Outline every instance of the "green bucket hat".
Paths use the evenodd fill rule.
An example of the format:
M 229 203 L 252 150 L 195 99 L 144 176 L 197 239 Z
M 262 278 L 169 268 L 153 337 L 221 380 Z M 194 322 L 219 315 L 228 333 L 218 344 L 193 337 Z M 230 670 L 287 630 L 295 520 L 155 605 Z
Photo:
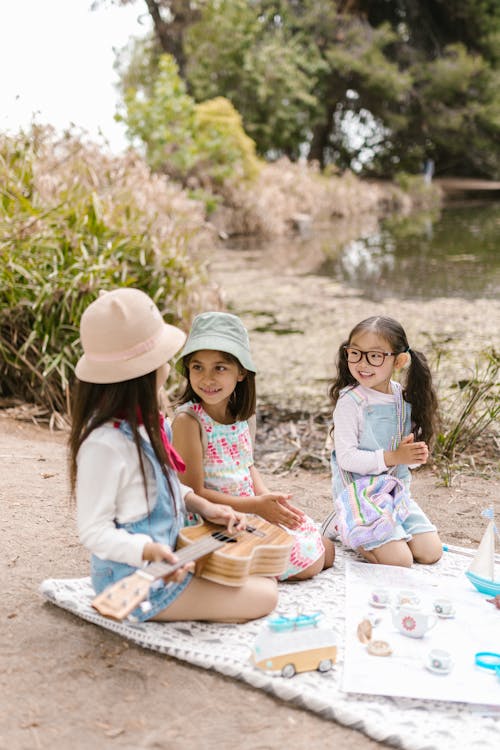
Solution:
M 233 314 L 221 312 L 206 312 L 198 315 L 194 318 L 189 334 L 176 366 L 179 371 L 183 373 L 183 358 L 194 352 L 202 350 L 211 350 L 225 352 L 234 356 L 245 369 L 255 373 L 256 369 L 251 358 L 248 332 L 239 318 Z

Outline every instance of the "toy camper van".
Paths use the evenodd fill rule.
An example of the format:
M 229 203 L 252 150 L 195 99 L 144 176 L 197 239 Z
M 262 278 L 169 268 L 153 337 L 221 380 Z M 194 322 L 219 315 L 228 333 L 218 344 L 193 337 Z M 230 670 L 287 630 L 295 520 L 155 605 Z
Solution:
M 323 672 L 330 670 L 335 662 L 337 649 L 335 632 L 326 623 L 321 611 L 309 615 L 301 614 L 294 617 L 288 617 L 284 615 L 275 615 L 268 618 L 263 628 L 257 637 L 252 651 L 251 660 L 255 666 L 269 673 L 286 677 L 291 677 L 297 673 L 316 670 Z

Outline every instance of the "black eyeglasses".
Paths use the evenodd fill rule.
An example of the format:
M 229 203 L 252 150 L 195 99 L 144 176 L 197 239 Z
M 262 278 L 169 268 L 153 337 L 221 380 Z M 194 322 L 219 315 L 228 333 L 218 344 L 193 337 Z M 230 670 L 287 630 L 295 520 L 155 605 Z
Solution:
M 396 356 L 396 353 L 392 352 L 367 351 L 363 351 L 353 347 L 345 346 L 344 349 L 349 363 L 357 363 L 361 361 L 364 356 L 369 364 L 375 367 L 379 367 L 383 365 L 387 356 Z

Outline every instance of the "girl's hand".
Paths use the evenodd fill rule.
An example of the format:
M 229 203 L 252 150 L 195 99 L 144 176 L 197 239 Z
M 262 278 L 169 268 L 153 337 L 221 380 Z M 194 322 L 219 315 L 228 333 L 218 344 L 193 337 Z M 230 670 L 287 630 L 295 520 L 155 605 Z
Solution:
M 301 525 L 306 515 L 299 509 L 288 502 L 292 495 L 277 493 L 268 493 L 254 497 L 255 512 L 269 522 L 278 525 L 282 525 L 292 529 L 297 528 Z
M 414 442 L 414 435 L 410 434 L 402 439 L 400 444 L 395 451 L 388 451 L 384 452 L 384 459 L 387 466 L 401 465 L 399 464 L 410 465 L 423 464 L 427 462 L 429 454 L 429 450 L 427 445 L 424 441 Z
M 144 560 L 152 562 L 165 562 L 174 564 L 179 560 L 172 551 L 169 546 L 161 544 L 157 542 L 147 542 L 144 547 L 142 556 Z M 179 583 L 183 581 L 188 573 L 194 571 L 194 562 L 189 562 L 172 573 L 164 577 L 165 582 L 172 581 Z
M 219 525 L 226 526 L 229 532 L 246 529 L 246 515 L 236 511 L 228 505 L 206 501 L 206 506 L 202 509 L 202 515 L 206 520 Z

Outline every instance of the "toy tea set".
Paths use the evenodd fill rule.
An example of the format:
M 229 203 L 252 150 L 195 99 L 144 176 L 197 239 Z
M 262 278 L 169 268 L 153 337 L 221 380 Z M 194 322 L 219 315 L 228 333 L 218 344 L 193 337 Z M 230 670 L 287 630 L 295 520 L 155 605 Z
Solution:
M 452 600 L 446 597 L 436 598 L 432 604 L 431 611 L 422 611 L 420 599 L 414 591 L 399 591 L 394 595 L 387 589 L 380 588 L 370 592 L 369 604 L 376 609 L 391 608 L 392 623 L 401 634 L 413 638 L 423 638 L 441 620 L 454 618 L 456 614 L 455 606 Z M 493 509 L 491 508 L 482 513 L 488 520 L 488 526 L 471 564 L 465 574 L 480 593 L 494 595 L 488 600 L 500 609 L 500 582 L 494 581 L 495 559 L 495 536 L 499 535 L 493 519 Z M 388 642 L 372 640 L 373 627 L 381 620 L 370 615 L 358 625 L 357 635 L 360 641 L 367 645 L 367 649 L 370 654 L 380 656 L 388 656 L 392 654 L 392 648 Z M 435 674 L 449 674 L 453 667 L 452 655 L 444 649 L 432 649 L 428 653 L 424 664 L 426 668 Z M 500 653 L 484 652 L 477 652 L 474 657 L 475 665 L 486 670 L 494 670 L 500 680 Z
M 275 614 L 267 619 L 254 644 L 250 660 L 253 665 L 271 674 L 291 677 L 297 673 L 307 671 L 328 672 L 336 662 L 338 638 L 320 610 L 311 614 L 298 613 L 294 616 Z M 453 619 L 456 615 L 455 603 L 448 597 L 435 598 L 429 611 L 422 609 L 420 599 L 416 592 L 411 590 L 399 590 L 395 594 L 384 588 L 377 588 L 371 591 L 368 604 L 376 610 L 391 608 L 392 625 L 405 637 L 423 639 L 440 620 Z M 500 609 L 500 582 L 494 581 L 495 537 L 499 535 L 493 519 L 493 508 L 482 513 L 489 521 L 486 531 L 466 575 L 480 593 L 492 595 L 494 599 L 487 599 Z M 390 656 L 394 651 L 388 641 L 373 639 L 373 630 L 381 619 L 372 611 L 359 624 L 357 630 L 358 639 L 366 645 L 368 653 L 374 656 Z M 424 659 L 424 667 L 435 675 L 448 675 L 453 668 L 453 656 L 443 648 L 431 648 Z M 500 680 L 500 653 L 476 652 L 474 661 L 477 667 L 495 672 Z M 444 546 L 445 550 L 453 548 Z
M 431 612 L 421 611 L 420 606 L 420 599 L 414 590 L 400 590 L 394 595 L 387 589 L 374 589 L 370 594 L 369 603 L 373 608 L 380 609 L 391 608 L 391 617 L 393 626 L 402 634 L 411 638 L 423 638 L 437 623 L 441 619 L 455 618 L 455 608 L 451 599 L 442 597 L 434 600 Z M 358 624 L 357 634 L 360 641 L 367 645 L 367 652 L 375 656 L 390 656 L 393 652 L 391 645 L 386 641 L 373 639 L 373 627 L 377 625 L 381 618 L 369 616 Z M 435 674 L 446 674 L 451 671 L 453 664 L 452 657 L 447 651 L 440 649 L 432 649 L 428 654 L 425 661 L 425 667 Z

